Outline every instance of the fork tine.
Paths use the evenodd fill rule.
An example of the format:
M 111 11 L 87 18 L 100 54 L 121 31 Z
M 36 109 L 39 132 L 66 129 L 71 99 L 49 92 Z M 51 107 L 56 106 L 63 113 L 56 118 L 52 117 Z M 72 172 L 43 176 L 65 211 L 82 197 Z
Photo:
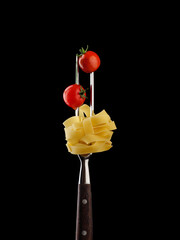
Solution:
M 76 59 L 75 72 L 75 83 L 78 84 L 79 84 L 79 73 L 78 60 L 78 55 L 76 55 Z M 79 109 L 78 107 L 75 111 L 75 116 L 78 116 L 79 114 Z
M 94 72 L 93 72 L 91 73 L 90 74 L 90 115 L 91 117 L 94 111 Z

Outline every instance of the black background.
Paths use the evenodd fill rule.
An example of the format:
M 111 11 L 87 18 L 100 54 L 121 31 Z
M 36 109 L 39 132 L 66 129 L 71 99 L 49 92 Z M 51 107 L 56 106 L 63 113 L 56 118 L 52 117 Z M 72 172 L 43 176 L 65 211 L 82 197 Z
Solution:
M 59 28 L 51 22 L 50 26 L 44 24 L 33 29 L 32 34 L 27 33 L 20 42 L 28 58 L 25 64 L 22 64 L 24 72 L 28 86 L 24 91 L 24 95 L 30 94 L 29 102 L 25 104 L 20 124 L 24 126 L 24 133 L 22 137 L 21 153 L 22 159 L 12 164 L 16 169 L 16 182 L 11 181 L 12 187 L 15 191 L 13 197 L 19 203 L 12 206 L 12 211 L 20 215 L 22 225 L 26 233 L 33 236 L 35 231 L 38 230 L 38 236 L 46 236 L 69 239 L 74 239 L 75 233 L 77 189 L 79 170 L 79 162 L 78 157 L 70 154 L 66 149 L 63 122 L 75 112 L 65 104 L 62 97 L 64 89 L 75 82 L 75 56 L 81 47 L 89 45 L 89 49 L 96 52 L 102 61 L 100 67 L 95 73 L 95 113 L 105 109 L 115 122 L 117 127 L 112 138 L 113 148 L 106 152 L 93 154 L 90 160 L 90 172 L 92 187 L 94 226 L 94 239 L 115 238 L 123 236 L 138 236 L 144 237 L 144 231 L 150 235 L 155 228 L 150 219 L 154 212 L 155 196 L 150 192 L 155 191 L 154 184 L 157 172 L 152 149 L 157 147 L 152 140 L 154 118 L 151 107 L 152 100 L 151 89 L 153 85 L 152 70 L 154 66 L 153 55 L 153 39 L 143 26 L 130 24 L 122 25 L 116 24 L 116 29 L 103 23 L 103 28 L 82 29 L 75 27 L 63 29 L 63 24 Z M 86 88 L 89 84 L 89 75 L 84 73 L 80 69 L 80 83 Z M 19 226 L 15 231 L 20 231 Z
M 92 188 L 94 224 L 94 239 L 127 239 L 136 237 L 142 239 L 157 236 L 161 236 L 169 231 L 172 238 L 172 233 L 167 226 L 173 217 L 168 218 L 168 211 L 177 213 L 171 209 L 168 197 L 174 200 L 167 190 L 172 188 L 170 181 L 172 172 L 169 166 L 173 150 L 168 157 L 167 131 L 172 132 L 172 130 L 166 130 L 167 125 L 172 126 L 166 119 L 172 116 L 166 110 L 167 105 L 171 109 L 169 93 L 167 88 L 172 77 L 172 72 L 168 75 L 168 64 L 172 59 L 167 57 L 168 51 L 176 52 L 172 33 L 174 24 L 170 22 L 171 17 L 168 11 L 163 9 L 164 5 L 150 4 L 146 5 L 128 2 L 126 8 L 122 3 L 117 5 L 108 2 L 101 4 L 87 2 L 88 6 L 76 2 L 64 6 L 61 2 L 58 7 L 43 4 L 21 7 L 8 6 L 3 22 L 2 49 L 6 52 L 2 62 L 2 67 L 5 73 L 5 81 L 7 88 L 1 88 L 6 95 L 2 102 L 6 112 L 3 117 L 8 126 L 2 125 L 2 129 L 6 133 L 2 143 L 8 144 L 1 162 L 2 184 L 1 192 L 2 208 L 4 212 L 2 224 L 7 228 L 6 235 L 12 235 L 23 239 L 39 237 L 45 237 L 49 239 L 74 239 L 75 233 L 77 186 L 79 170 L 79 161 L 77 157 L 68 153 L 65 144 L 65 138 L 62 122 L 75 113 L 64 104 L 62 96 L 64 89 L 75 81 L 75 56 L 79 49 L 88 45 L 90 50 L 97 52 L 101 59 L 101 66 L 95 73 L 95 113 L 105 109 L 118 126 L 112 138 L 113 148 L 106 152 L 93 154 L 90 160 L 90 169 Z M 80 83 L 84 86 L 89 84 L 88 75 L 80 71 Z M 167 32 L 167 28 L 171 29 L 171 33 Z M 172 39 L 172 45 L 167 37 Z

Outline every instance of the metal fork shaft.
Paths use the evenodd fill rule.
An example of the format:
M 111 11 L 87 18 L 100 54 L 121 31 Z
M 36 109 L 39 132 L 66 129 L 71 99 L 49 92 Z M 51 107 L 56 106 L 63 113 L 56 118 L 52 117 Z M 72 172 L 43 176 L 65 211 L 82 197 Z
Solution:
M 91 117 L 94 111 L 94 72 L 93 72 L 91 73 L 90 74 L 90 115 Z

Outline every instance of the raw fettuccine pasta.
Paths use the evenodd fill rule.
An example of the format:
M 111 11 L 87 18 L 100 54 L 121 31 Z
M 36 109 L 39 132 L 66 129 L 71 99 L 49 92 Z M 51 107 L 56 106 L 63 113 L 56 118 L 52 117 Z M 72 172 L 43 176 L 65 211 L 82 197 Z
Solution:
M 104 110 L 97 114 L 93 114 L 93 116 L 90 116 L 90 109 L 88 105 L 84 104 L 79 109 L 79 116 L 74 116 L 69 118 L 62 123 L 65 127 L 65 135 L 67 142 L 66 146 L 67 146 L 69 152 L 73 154 L 86 154 L 90 153 L 101 152 L 109 150 L 112 146 L 111 138 L 113 134 L 113 130 L 117 129 L 115 124 L 105 110 Z

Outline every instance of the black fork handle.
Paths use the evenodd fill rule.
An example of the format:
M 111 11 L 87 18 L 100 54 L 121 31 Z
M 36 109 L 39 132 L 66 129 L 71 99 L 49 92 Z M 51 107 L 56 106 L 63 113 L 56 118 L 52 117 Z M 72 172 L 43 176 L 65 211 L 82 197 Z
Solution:
M 78 184 L 78 191 L 77 206 L 77 210 L 76 229 L 76 240 L 93 240 L 93 226 L 92 207 L 92 201 L 91 188 L 91 184 Z

